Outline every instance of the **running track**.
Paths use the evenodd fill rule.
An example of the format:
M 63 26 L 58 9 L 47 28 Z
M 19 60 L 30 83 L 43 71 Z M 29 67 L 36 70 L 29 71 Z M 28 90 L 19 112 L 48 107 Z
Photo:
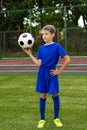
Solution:
M 5 74 L 11 73 L 9 74 L 13 73 L 17 73 L 19 74 L 24 73 L 22 74 L 26 73 L 24 74 L 29 73 L 36 73 L 38 69 L 34 63 L 30 60 L 26 59 L 22 60 L 24 59 L 17 60 L 19 59 L 15 60 L 17 59 L 13 60 L 0 60 L 0 74 L 2 74 L 7 73 Z M 79 74 L 77 73 L 82 74 L 87 74 L 87 59 L 71 59 L 71 62 L 69 66 L 65 69 L 63 73 L 68 73 Z M 58 66 L 59 68 L 62 64 L 63 62 L 61 59 Z

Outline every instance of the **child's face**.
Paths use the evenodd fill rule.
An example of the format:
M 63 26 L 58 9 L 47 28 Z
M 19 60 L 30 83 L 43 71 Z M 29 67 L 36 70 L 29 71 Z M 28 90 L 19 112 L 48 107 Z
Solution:
M 42 30 L 42 37 L 44 41 L 44 42 L 48 43 L 52 43 L 53 41 L 54 35 L 56 34 L 49 32 L 51 31 L 46 30 Z

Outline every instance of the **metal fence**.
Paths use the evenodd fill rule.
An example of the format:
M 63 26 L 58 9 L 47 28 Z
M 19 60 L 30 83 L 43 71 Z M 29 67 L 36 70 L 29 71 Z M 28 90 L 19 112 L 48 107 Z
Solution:
M 83 28 L 84 29 L 78 28 L 67 28 L 66 33 L 67 31 L 67 37 L 65 37 L 64 33 L 64 29 L 60 30 L 61 29 L 57 29 L 57 32 L 56 36 L 55 41 L 59 42 L 63 46 L 70 56 L 87 56 L 87 29 Z M 18 43 L 18 39 L 19 35 L 23 32 L 26 32 L 22 30 L 23 31 L 16 31 L 4 32 L 0 32 L 1 39 L 0 56 L 1 58 L 8 57 L 22 57 L 22 56 L 24 57 L 25 55 L 21 48 L 19 47 Z M 38 31 L 33 31 L 33 35 L 35 39 L 35 43 L 32 49 L 33 53 L 36 54 L 38 47 L 39 46 L 43 43 L 41 37 L 41 36 Z M 65 44 L 65 40 L 66 38 L 66 42 Z
M 67 17 L 71 17 L 72 16 L 67 16 L 67 12 L 71 7 L 54 7 L 50 8 L 39 9 L 23 10 L 14 10 L 2 12 L 0 12 L 1 16 L 0 17 L 0 27 L 2 27 L 0 33 L 0 59 L 11 57 L 19 57 L 19 58 L 23 56 L 23 57 L 26 56 L 22 50 L 19 46 L 17 42 L 20 34 L 26 31 L 31 32 L 35 39 L 35 43 L 32 49 L 33 52 L 36 56 L 36 53 L 39 45 L 40 46 L 43 42 L 41 36 L 39 32 L 42 26 L 43 25 L 48 24 L 52 24 L 57 27 L 57 31 L 55 39 L 55 41 L 59 42 L 63 46 L 70 56 L 87 56 L 87 29 L 86 27 L 82 28 L 76 26 L 76 27 L 68 26 L 67 19 Z M 28 17 L 30 19 L 27 19 L 29 23 L 27 27 L 27 24 L 24 24 L 24 27 L 22 26 L 24 17 Z M 12 28 L 12 23 L 14 26 L 15 30 L 11 31 L 7 26 L 8 21 Z M 81 7 L 80 9 L 81 6 L 74 6 L 76 7 L 72 7 L 74 11 L 76 8 L 76 10 L 81 11 Z M 40 24 L 32 28 L 32 23 L 34 23 L 35 22 Z M 87 5 L 83 6 L 82 4 L 82 8 L 86 10 L 87 12 Z M 19 25 L 21 25 L 21 28 L 19 28 L 19 26 L 15 26 L 15 25 L 17 21 Z M 2 22 L 2 16 L 4 16 L 5 17 Z M 13 19 L 13 15 L 14 17 L 15 19 Z M 60 23 L 58 22 L 60 19 Z M 4 25 L 5 23 L 5 26 L 1 26 Z M 7 28 L 7 30 L 4 29 Z M 16 19 L 16 21 L 14 20 Z M 60 25 L 61 24 L 61 28 Z M 26 19 L 25 20 L 26 22 Z
M 87 29 L 86 28 L 80 29 L 82 28 L 67 28 L 67 40 L 66 38 L 67 42 L 66 48 L 69 54 L 69 55 L 78 56 L 87 56 Z

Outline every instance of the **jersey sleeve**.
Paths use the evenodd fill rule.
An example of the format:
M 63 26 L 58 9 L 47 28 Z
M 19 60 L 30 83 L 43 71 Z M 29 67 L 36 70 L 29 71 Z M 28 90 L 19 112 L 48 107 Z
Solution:
M 63 57 L 67 55 L 67 53 L 59 43 L 58 45 L 58 51 L 59 57 L 63 58 Z

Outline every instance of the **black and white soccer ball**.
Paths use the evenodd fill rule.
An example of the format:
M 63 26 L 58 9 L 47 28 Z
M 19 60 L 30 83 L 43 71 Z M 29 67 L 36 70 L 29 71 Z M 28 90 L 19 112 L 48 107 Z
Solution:
M 27 32 L 20 34 L 20 35 L 18 39 L 18 43 L 20 47 L 25 48 L 32 48 L 32 47 L 34 43 L 34 39 L 32 35 L 30 34 L 32 33 L 28 33 Z

